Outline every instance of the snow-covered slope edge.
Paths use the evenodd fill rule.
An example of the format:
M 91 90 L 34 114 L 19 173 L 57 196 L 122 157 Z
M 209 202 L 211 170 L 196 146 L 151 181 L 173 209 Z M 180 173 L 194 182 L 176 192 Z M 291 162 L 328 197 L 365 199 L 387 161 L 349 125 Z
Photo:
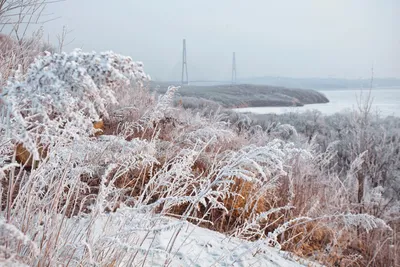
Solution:
M 94 217 L 68 219 L 66 223 L 66 229 L 83 229 L 92 228 L 93 236 L 82 236 L 83 231 L 74 231 L 77 235 L 73 238 L 78 243 L 77 247 L 81 247 L 80 253 L 75 254 L 77 262 L 82 257 L 82 253 L 89 253 L 99 247 L 103 247 L 104 256 L 114 250 L 124 249 L 126 253 L 121 254 L 121 258 L 115 262 L 116 266 L 278 266 L 282 267 L 297 266 L 318 266 L 300 258 L 294 259 L 290 254 L 271 247 L 262 241 L 252 242 L 242 240 L 197 226 L 188 222 L 162 216 L 154 215 L 150 218 L 134 209 L 124 207 L 115 212 Z M 94 263 L 98 259 L 93 259 Z

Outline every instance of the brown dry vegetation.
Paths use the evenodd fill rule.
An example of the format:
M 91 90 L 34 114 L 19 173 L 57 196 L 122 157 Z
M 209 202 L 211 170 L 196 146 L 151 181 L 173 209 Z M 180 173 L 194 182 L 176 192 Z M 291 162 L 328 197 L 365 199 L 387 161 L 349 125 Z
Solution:
M 314 221 L 296 225 L 289 229 L 279 237 L 284 249 L 292 252 L 301 257 L 313 259 L 329 266 L 378 266 L 382 263 L 393 261 L 393 253 L 384 249 L 393 250 L 393 246 L 389 246 L 387 240 L 393 238 L 393 234 L 385 230 L 375 230 L 368 233 L 359 229 L 342 229 L 338 231 L 341 227 L 324 221 Z M 238 226 L 256 215 L 284 205 L 289 201 L 290 197 L 288 177 L 282 181 L 277 188 L 259 196 L 260 184 L 232 177 L 233 184 L 231 188 L 231 195 L 221 201 L 229 212 L 214 210 L 206 216 L 207 206 L 196 212 L 195 217 L 208 219 L 215 224 L 199 224 L 204 227 L 225 233 L 229 233 Z M 265 234 L 273 230 L 281 224 L 296 218 L 311 211 L 317 201 L 320 207 L 329 206 L 333 190 L 332 186 L 317 182 L 318 176 L 310 174 L 301 174 L 301 168 L 293 170 L 297 178 L 293 183 L 294 197 L 291 201 L 296 210 L 287 212 L 283 211 L 270 214 L 262 224 L 266 226 Z M 116 187 L 126 189 L 126 198 L 121 197 L 121 201 L 139 196 L 153 174 L 160 170 L 165 162 L 165 159 L 160 159 L 161 163 L 150 170 L 144 169 L 125 174 L 114 181 Z M 155 132 L 159 132 L 158 139 L 172 141 L 173 132 L 177 125 L 176 121 L 167 118 L 143 132 L 138 132 L 133 136 L 151 139 Z M 240 143 L 235 145 L 230 142 L 221 142 L 216 147 L 206 150 L 211 158 L 227 150 L 239 147 Z M 202 160 L 196 160 L 192 167 L 193 175 L 206 175 L 211 167 L 210 162 Z M 188 207 L 187 203 L 172 207 L 169 211 L 172 214 L 183 215 Z M 392 223 L 392 229 L 400 228 L 397 223 Z M 105 132 L 118 132 L 105 128 Z M 398 250 L 399 246 L 395 244 L 394 249 Z M 187 195 L 193 194 L 188 190 Z
M 290 201 L 296 209 L 288 211 L 279 211 L 271 214 L 260 224 L 265 226 L 265 235 L 283 223 L 309 213 L 314 208 L 314 204 L 318 201 L 320 207 L 329 206 L 332 186 L 317 182 L 318 176 L 304 173 L 299 164 L 294 164 L 293 173 L 295 177 L 290 183 L 289 177 L 283 177 L 278 187 L 263 194 L 259 194 L 261 184 L 232 177 L 231 195 L 221 201 L 228 211 L 216 210 L 209 212 L 207 207 L 202 207 L 192 215 L 198 218 L 206 218 L 215 224 L 199 224 L 204 227 L 225 233 L 230 233 L 239 225 L 259 214 L 284 205 Z M 329 266 L 366 266 L 374 259 L 376 264 L 380 262 L 389 262 L 393 260 L 390 252 L 384 253 L 390 242 L 385 245 L 384 240 L 390 238 L 390 234 L 385 231 L 378 230 L 368 233 L 355 229 L 342 229 L 338 232 L 339 227 L 323 221 L 313 221 L 300 224 L 290 228 L 278 238 L 284 250 L 290 251 L 301 257 L 314 259 Z M 116 171 L 111 173 L 110 180 L 115 187 L 122 190 L 117 202 L 110 206 L 105 210 L 114 211 L 118 208 L 120 203 L 134 207 L 135 201 L 142 193 L 152 176 L 163 168 L 168 158 L 159 158 L 159 164 L 149 167 L 135 169 L 115 177 Z M 91 212 L 89 206 L 94 203 L 99 190 L 101 179 L 95 175 L 85 175 L 81 177 L 81 184 L 73 188 L 65 187 L 58 201 L 58 209 L 68 217 Z M 127 140 L 134 138 L 141 138 L 150 140 L 156 133 L 160 140 L 171 141 L 179 123 L 174 120 L 165 119 L 147 129 L 126 135 Z M 9 192 L 9 180 L 3 180 L 2 185 L 4 189 L 2 197 L 12 199 L 1 203 L 11 203 L 19 191 L 19 181 L 14 181 Z M 205 175 L 209 174 L 211 168 L 210 161 L 197 159 L 191 167 L 194 176 Z M 204 151 L 210 159 L 217 157 L 221 152 L 240 146 L 227 142 L 219 142 L 218 145 Z M 31 155 L 20 145 L 16 145 L 16 159 L 26 167 L 32 167 Z M 121 134 L 122 128 L 106 121 L 93 124 L 95 129 L 100 129 L 105 133 Z M 187 210 L 189 204 L 182 204 L 171 207 L 168 212 L 171 216 L 184 214 Z M 294 196 L 291 200 L 290 189 L 294 191 Z M 157 195 L 153 195 L 152 203 L 157 200 Z M 396 229 L 396 223 L 392 223 L 392 228 Z M 192 191 L 187 191 L 188 196 L 192 195 Z M 4 193 L 11 192 L 11 197 Z M 47 152 L 42 149 L 44 157 Z M 251 237 L 256 239 L 262 236 Z M 399 248 L 395 243 L 395 249 Z M 95 135 L 100 136 L 102 132 Z M 374 253 L 379 250 L 378 254 Z

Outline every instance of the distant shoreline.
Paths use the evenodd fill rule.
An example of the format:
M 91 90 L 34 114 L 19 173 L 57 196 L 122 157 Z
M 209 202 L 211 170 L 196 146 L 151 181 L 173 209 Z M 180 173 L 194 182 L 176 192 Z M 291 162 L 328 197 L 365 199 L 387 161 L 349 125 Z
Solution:
M 227 108 L 252 107 L 263 107 L 267 106 L 272 107 L 288 107 L 303 106 L 307 104 L 328 103 L 329 99 L 322 93 L 311 89 L 302 89 L 281 87 L 277 86 L 244 84 L 237 84 L 235 85 L 213 85 L 207 86 L 189 85 L 185 85 L 180 88 L 175 96 L 178 101 L 195 102 L 199 102 L 203 100 L 212 101 L 217 103 Z M 151 90 L 161 93 L 165 93 L 169 85 L 168 83 L 159 83 L 153 82 L 149 85 Z

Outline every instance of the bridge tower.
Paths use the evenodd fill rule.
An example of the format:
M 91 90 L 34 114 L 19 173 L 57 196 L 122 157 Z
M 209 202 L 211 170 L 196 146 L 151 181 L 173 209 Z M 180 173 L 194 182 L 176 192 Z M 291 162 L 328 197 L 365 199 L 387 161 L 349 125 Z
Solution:
M 232 78 L 231 82 L 232 84 L 236 84 L 236 75 L 237 77 L 236 68 L 236 55 L 234 51 L 233 53 L 232 68 Z
M 186 41 L 187 40 L 183 39 L 183 46 L 182 63 L 182 72 L 181 81 L 182 85 L 187 85 L 189 83 L 188 76 L 187 63 L 186 46 Z

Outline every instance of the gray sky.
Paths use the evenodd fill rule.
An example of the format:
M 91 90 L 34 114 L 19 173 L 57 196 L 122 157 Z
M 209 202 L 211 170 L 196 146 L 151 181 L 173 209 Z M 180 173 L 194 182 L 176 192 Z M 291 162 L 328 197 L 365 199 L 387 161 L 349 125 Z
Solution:
M 112 0 L 67 0 L 65 2 L 52 5 L 49 10 L 61 18 L 45 25 L 45 31 L 54 42 L 56 34 L 61 32 L 63 25 L 74 31 L 67 38 L 76 40 L 66 48 L 81 47 L 85 50 L 112 50 L 144 62 L 146 71 L 156 80 L 180 80 L 182 37 L 187 39 L 189 79 L 230 79 L 231 71 L 232 52 L 236 51 L 238 77 L 273 76 L 308 77 L 368 78 L 373 63 L 376 77 L 400 77 L 400 0 L 223 0 Z

